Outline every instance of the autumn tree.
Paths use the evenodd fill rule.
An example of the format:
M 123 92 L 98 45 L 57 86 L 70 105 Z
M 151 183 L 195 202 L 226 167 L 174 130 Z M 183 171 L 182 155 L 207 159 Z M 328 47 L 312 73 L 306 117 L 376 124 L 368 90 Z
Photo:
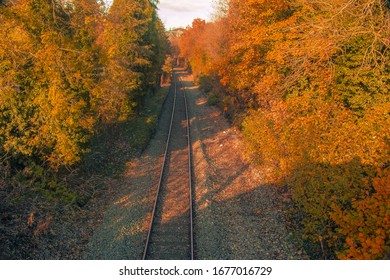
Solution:
M 193 71 L 196 76 L 204 72 L 204 66 L 207 58 L 205 53 L 203 44 L 204 42 L 202 36 L 205 29 L 206 23 L 204 20 L 199 19 L 195 19 L 192 24 L 191 28 L 184 31 L 180 40 L 179 44 L 181 51 L 181 56 L 187 57 L 187 58 L 191 65 Z
M 379 186 L 387 183 L 383 177 L 390 158 L 389 149 L 389 82 L 390 12 L 384 0 L 366 1 L 333 0 L 329 2 L 315 1 L 230 0 L 223 2 L 221 15 L 216 22 L 223 22 L 223 36 L 218 36 L 215 44 L 219 46 L 217 59 L 211 59 L 206 24 L 194 26 L 183 35 L 181 49 L 190 60 L 194 73 L 206 73 L 225 87 L 225 97 L 232 97 L 230 104 L 247 117 L 241 122 L 253 160 L 268 167 L 270 180 L 277 184 L 290 186 L 295 205 L 299 212 L 303 236 L 318 246 L 323 258 L 379 258 L 384 256 L 389 240 L 388 232 L 383 229 L 375 231 L 374 226 L 388 220 L 388 198 Z M 360 234 L 359 225 L 364 227 L 364 233 Z M 364 215 L 359 220 L 353 215 Z M 213 70 L 205 71 L 207 64 Z
M 101 2 L 90 0 L 61 1 L 53 0 L 28 0 L 26 1 L 9 1 L 0 7 L 0 145 L 1 155 L 7 154 L 14 167 L 16 163 L 22 166 L 43 165 L 56 170 L 63 166 L 69 166 L 78 162 L 85 151 L 85 144 L 101 122 L 111 122 L 124 120 L 130 116 L 136 106 L 142 106 L 142 97 L 157 86 L 165 58 L 166 42 L 163 25 L 157 16 L 155 2 L 149 1 L 114 1 L 107 15 Z
M 93 127 L 93 121 L 88 111 L 88 96 L 81 94 L 79 87 L 83 87 L 83 74 L 78 66 L 84 63 L 79 61 L 80 57 L 84 53 L 78 49 L 73 40 L 72 17 L 71 6 L 64 5 L 59 2 L 39 0 L 41 1 L 18 1 L 2 8 L 1 49 L 1 109 L 2 115 L 0 127 L 4 150 L 16 157 L 31 158 L 39 159 L 49 163 L 51 167 L 56 168 L 62 165 L 70 165 L 78 161 L 82 152 L 81 144 L 87 140 L 86 136 Z
M 388 78 L 389 45 L 387 38 L 390 30 L 383 27 L 389 25 L 389 12 L 384 8 L 383 1 L 356 4 L 346 1 L 335 1 L 330 5 L 325 5 L 321 2 L 302 3 L 290 18 L 297 18 L 300 23 L 295 30 L 290 28 L 282 32 L 284 39 L 276 41 L 272 49 L 267 52 L 265 63 L 270 64 L 253 88 L 257 93 L 262 108 L 247 119 L 244 126 L 253 150 L 260 160 L 274 166 L 277 176 L 283 183 L 291 185 L 294 199 L 304 214 L 303 222 L 305 236 L 320 245 L 325 258 L 343 247 L 348 235 L 340 235 L 344 230 L 335 230 L 345 226 L 334 215 L 333 209 L 349 209 L 352 201 L 362 201 L 369 200 L 374 189 L 371 183 L 375 168 L 383 168 L 389 161 L 387 127 L 390 121 L 387 115 L 389 111 L 388 86 L 385 82 Z M 372 224 L 368 215 L 365 222 Z M 355 223 L 355 233 L 359 230 Z M 380 246 L 385 246 L 386 241 Z
M 94 96 L 96 101 L 95 106 L 99 112 L 100 119 L 106 122 L 111 122 L 117 120 L 123 120 L 135 113 L 134 109 L 139 108 L 142 104 L 144 95 L 158 84 L 161 68 L 164 62 L 166 39 L 161 21 L 157 17 L 155 4 L 147 0 L 140 1 L 124 0 L 115 0 L 109 10 L 103 33 L 100 41 L 103 46 L 104 55 L 101 61 L 103 65 L 105 77 L 100 84 L 94 91 Z

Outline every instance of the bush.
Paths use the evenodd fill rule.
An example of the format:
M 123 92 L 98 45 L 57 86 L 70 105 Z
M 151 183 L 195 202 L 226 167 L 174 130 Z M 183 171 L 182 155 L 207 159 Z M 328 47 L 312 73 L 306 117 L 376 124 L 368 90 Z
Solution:
M 337 256 L 341 259 L 381 259 L 390 257 L 390 187 L 390 170 L 388 167 L 384 169 L 378 169 L 373 180 L 369 182 L 370 190 L 363 198 L 353 197 L 351 201 L 350 207 L 342 207 L 333 202 L 331 217 L 334 222 L 338 225 L 337 232 L 342 235 L 345 242 L 343 247 L 337 252 Z
M 213 89 L 215 81 L 214 80 L 212 76 L 206 75 L 202 75 L 198 77 L 196 82 L 205 93 L 210 93 Z

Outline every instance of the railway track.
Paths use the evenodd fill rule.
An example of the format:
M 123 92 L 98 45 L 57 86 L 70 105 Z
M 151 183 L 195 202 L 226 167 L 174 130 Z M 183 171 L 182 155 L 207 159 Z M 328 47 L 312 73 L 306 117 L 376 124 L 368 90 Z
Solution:
M 171 119 L 160 177 L 156 192 L 153 210 L 143 255 L 143 259 L 160 259 L 167 260 L 172 259 L 179 260 L 194 259 L 193 217 L 192 178 L 192 169 L 190 127 L 185 89 L 177 71 L 173 71 L 173 85 L 171 89 L 174 93 Z

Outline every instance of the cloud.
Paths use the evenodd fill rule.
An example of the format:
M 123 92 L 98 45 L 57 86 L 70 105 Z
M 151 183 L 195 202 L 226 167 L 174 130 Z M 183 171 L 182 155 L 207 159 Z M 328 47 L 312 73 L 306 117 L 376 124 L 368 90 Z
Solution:
M 158 12 L 160 17 L 164 23 L 165 27 L 167 28 L 180 27 L 178 26 L 185 27 L 192 24 L 193 19 L 197 18 L 208 19 L 212 12 L 212 4 L 213 0 L 160 0 L 158 7 L 159 8 Z
M 210 9 L 210 1 L 206 0 L 201 1 L 185 0 L 160 0 L 159 6 L 158 6 L 160 10 L 164 10 L 178 13 L 183 12 L 192 12 L 205 11 L 203 10 L 209 11 Z

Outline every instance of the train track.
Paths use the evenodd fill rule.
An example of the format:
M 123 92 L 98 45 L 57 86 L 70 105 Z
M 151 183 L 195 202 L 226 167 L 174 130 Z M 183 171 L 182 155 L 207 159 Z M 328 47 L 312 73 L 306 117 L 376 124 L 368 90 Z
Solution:
M 193 215 L 192 180 L 192 165 L 191 150 L 190 127 L 187 102 L 185 90 L 182 82 L 176 70 L 173 74 L 173 100 L 171 120 L 169 128 L 159 182 L 157 187 L 153 210 L 143 255 L 143 259 L 194 259 Z

